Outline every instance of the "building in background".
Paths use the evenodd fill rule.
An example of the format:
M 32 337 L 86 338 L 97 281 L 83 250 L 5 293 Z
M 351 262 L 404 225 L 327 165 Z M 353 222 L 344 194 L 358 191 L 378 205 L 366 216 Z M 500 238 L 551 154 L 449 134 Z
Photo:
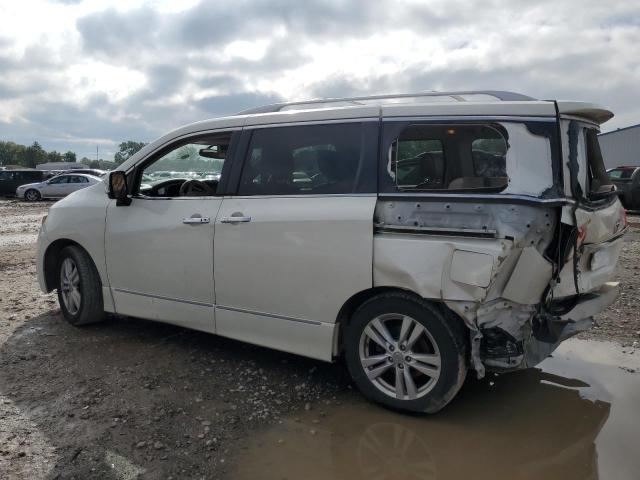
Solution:
M 599 135 L 599 141 L 604 159 L 605 165 L 607 169 L 619 166 L 640 166 L 640 124 L 635 125 L 619 129 Z
M 41 170 L 62 170 L 79 169 L 83 169 L 88 167 L 82 163 L 74 162 L 50 162 L 48 163 L 40 164 L 36 165 L 36 169 Z

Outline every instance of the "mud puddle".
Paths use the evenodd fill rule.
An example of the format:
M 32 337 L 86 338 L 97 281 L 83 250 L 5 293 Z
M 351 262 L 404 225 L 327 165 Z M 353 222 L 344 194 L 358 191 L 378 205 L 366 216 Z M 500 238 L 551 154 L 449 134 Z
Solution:
M 640 350 L 633 351 L 610 343 L 574 340 L 567 342 L 538 368 L 488 378 L 481 381 L 469 379 L 456 399 L 435 417 L 411 416 L 390 412 L 363 401 L 337 406 L 318 405 L 296 418 L 289 418 L 276 427 L 254 437 L 235 463 L 237 467 L 230 478 L 245 479 L 373 479 L 377 480 L 458 479 L 462 478 L 485 479 L 638 479 L 640 469 Z

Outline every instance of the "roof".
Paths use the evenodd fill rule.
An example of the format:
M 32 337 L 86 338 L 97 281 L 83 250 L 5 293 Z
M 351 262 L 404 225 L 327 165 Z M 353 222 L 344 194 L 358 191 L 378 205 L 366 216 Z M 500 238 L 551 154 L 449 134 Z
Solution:
M 598 105 L 584 102 L 540 100 L 518 93 L 501 91 L 458 91 L 454 92 L 430 92 L 312 100 L 274 104 L 243 111 L 236 115 L 200 121 L 179 128 L 148 144 L 117 168 L 127 171 L 141 158 L 172 141 L 183 136 L 219 130 L 228 130 L 306 122 L 347 121 L 357 119 L 377 120 L 383 118 L 431 117 L 435 118 L 452 117 L 535 117 L 551 119 L 557 116 L 556 105 L 561 114 L 576 116 L 597 123 L 602 123 L 613 116 L 612 112 Z
M 481 90 L 481 91 L 422 92 L 418 93 L 378 95 L 319 99 L 315 99 L 293 102 L 288 102 L 272 104 L 249 109 L 239 112 L 238 115 L 246 115 L 264 113 L 271 113 L 289 110 L 296 110 L 337 107 L 393 104 L 398 103 L 417 103 L 487 101 L 532 101 L 536 99 L 519 93 L 504 91 Z
M 320 99 L 272 104 L 241 111 L 237 115 L 256 115 L 289 111 L 312 110 L 332 108 L 376 106 L 380 107 L 398 105 L 420 105 L 433 104 L 437 105 L 448 104 L 489 104 L 502 103 L 541 102 L 535 98 L 519 93 L 507 91 L 483 90 L 470 91 L 428 92 L 336 98 Z M 558 109 L 561 114 L 578 116 L 600 124 L 605 122 L 613 117 L 613 112 L 599 105 L 585 102 L 557 100 Z M 548 100 L 543 102 L 552 103 Z
M 629 126 L 616 129 L 609 132 L 602 133 L 598 136 L 605 136 L 611 134 L 616 133 L 627 130 L 635 128 L 640 127 L 640 123 L 638 124 L 637 124 Z

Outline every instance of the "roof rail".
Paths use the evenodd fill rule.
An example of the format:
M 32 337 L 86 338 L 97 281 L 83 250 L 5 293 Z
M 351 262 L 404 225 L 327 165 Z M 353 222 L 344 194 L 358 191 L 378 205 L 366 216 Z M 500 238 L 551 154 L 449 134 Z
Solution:
M 537 99 L 518 93 L 506 91 L 483 90 L 473 91 L 455 91 L 439 92 L 435 91 L 414 93 L 362 96 L 338 98 L 314 99 L 303 101 L 277 103 L 244 110 L 236 115 L 244 115 L 264 113 L 272 113 L 282 111 L 285 107 L 296 106 L 304 106 L 309 105 L 309 109 L 320 108 L 333 104 L 342 103 L 350 103 L 354 106 L 358 105 L 362 105 L 366 102 L 380 100 L 392 100 L 406 98 L 431 97 L 449 97 L 454 101 L 468 101 L 463 96 L 474 95 L 486 95 L 494 97 L 498 100 L 503 101 L 533 101 Z

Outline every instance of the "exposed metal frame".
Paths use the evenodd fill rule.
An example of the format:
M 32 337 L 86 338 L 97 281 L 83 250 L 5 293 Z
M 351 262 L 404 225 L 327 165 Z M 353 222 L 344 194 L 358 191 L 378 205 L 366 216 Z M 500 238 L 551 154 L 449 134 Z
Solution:
M 378 196 L 381 200 L 399 200 L 422 201 L 464 202 L 483 202 L 500 203 L 533 204 L 542 205 L 551 207 L 562 206 L 572 203 L 571 199 L 561 197 L 553 198 L 543 198 L 524 195 L 512 194 L 471 192 L 465 193 L 459 191 L 455 193 L 433 193 L 411 192 L 379 193 Z

